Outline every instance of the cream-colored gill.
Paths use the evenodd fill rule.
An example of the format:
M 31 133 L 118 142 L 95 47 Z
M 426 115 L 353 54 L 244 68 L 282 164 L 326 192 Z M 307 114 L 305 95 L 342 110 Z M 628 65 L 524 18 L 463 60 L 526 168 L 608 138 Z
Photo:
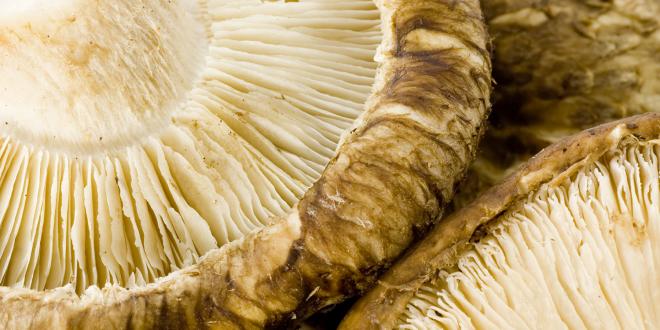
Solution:
M 522 206 L 503 215 L 485 228 L 486 234 L 460 255 L 455 269 L 443 270 L 439 278 L 425 284 L 408 304 L 405 313 L 400 316 L 400 329 L 521 329 L 525 328 L 572 329 L 618 328 L 623 329 L 654 329 L 660 326 L 660 294 L 657 289 L 660 277 L 660 141 L 655 140 L 627 147 L 605 157 L 592 166 L 581 171 L 559 186 L 544 186 L 524 202 Z
M 92 285 L 118 284 L 125 286 L 142 285 L 196 261 L 203 254 L 269 223 L 273 217 L 285 214 L 319 176 L 336 149 L 339 139 L 363 110 L 377 70 L 373 58 L 381 39 L 379 11 L 371 1 L 301 1 L 297 2 L 227 1 L 71 1 L 57 12 L 20 19 L 0 19 L 0 259 L 0 285 L 38 289 L 48 289 L 72 283 L 79 292 Z

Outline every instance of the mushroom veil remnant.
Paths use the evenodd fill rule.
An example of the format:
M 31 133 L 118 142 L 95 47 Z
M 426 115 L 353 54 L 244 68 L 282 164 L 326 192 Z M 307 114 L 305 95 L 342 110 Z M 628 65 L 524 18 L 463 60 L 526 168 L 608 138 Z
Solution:
M 257 327 L 289 325 L 320 309 L 354 295 L 369 287 L 377 274 L 438 217 L 472 158 L 489 108 L 490 68 L 485 29 L 478 2 L 326 0 L 276 1 L 240 0 L 120 1 L 98 0 L 0 1 L 0 328 L 142 328 Z

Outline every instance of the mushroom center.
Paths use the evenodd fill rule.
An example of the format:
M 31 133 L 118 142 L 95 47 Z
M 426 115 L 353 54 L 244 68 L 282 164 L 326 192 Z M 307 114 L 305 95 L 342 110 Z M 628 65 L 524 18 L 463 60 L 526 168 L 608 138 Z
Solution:
M 17 17 L 21 17 L 24 21 L 27 17 L 29 20 L 47 15 L 47 13 L 55 11 L 60 11 L 66 8 L 72 4 L 72 1 L 67 0 L 63 1 L 61 0 L 57 1 L 41 0 L 25 0 L 21 1 L 7 0 L 0 0 L 0 19 L 4 22 L 11 20 L 16 20 Z
M 186 92 L 190 90 L 204 63 L 207 41 L 202 20 L 196 17 L 195 6 L 186 2 L 126 1 L 54 1 L 32 0 L 28 1 L 0 1 L 0 78 L 0 132 L 28 143 L 52 149 L 77 152 L 98 152 L 127 145 L 155 133 L 167 125 L 173 112 L 186 101 Z

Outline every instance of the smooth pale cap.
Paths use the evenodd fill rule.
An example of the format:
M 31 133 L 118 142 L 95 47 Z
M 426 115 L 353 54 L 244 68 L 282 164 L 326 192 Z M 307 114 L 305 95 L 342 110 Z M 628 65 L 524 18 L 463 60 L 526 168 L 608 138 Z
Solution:
M 195 16 L 195 8 L 192 2 L 167 2 L 160 5 L 148 3 L 108 3 L 100 1 L 52 1 L 35 0 L 31 1 L 0 1 L 0 78 L 0 114 L 0 123 L 4 126 L 3 131 L 25 142 L 52 149 L 77 152 L 95 152 L 124 146 L 157 132 L 167 125 L 173 112 L 185 102 L 188 92 L 204 66 L 207 40 L 203 22 Z

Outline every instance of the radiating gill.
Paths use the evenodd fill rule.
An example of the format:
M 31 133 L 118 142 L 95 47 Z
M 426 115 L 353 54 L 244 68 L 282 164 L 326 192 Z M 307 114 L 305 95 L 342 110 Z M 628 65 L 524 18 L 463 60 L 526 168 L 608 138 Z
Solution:
M 44 290 L 71 283 L 80 292 L 92 285 L 116 284 L 126 286 L 142 285 L 195 262 L 201 255 L 266 225 L 289 210 L 320 175 L 337 148 L 340 137 L 360 114 L 371 91 L 377 66 L 373 58 L 381 39 L 379 12 L 372 1 L 318 0 L 293 2 L 227 1 L 172 2 L 161 6 L 159 1 L 146 1 L 140 6 L 128 1 L 103 1 L 94 9 L 77 0 L 67 13 L 34 22 L 32 31 L 17 23 L 0 22 L 0 78 L 0 94 L 0 135 L 0 285 Z
M 600 161 L 574 175 L 559 185 L 545 185 L 516 208 L 486 225 L 485 235 L 460 255 L 454 268 L 443 270 L 438 278 L 423 285 L 408 304 L 405 312 L 400 317 L 400 329 L 474 329 L 563 328 L 576 329 L 617 328 L 652 329 L 660 327 L 660 294 L 656 288 L 660 279 L 660 140 L 640 142 L 604 156 Z

